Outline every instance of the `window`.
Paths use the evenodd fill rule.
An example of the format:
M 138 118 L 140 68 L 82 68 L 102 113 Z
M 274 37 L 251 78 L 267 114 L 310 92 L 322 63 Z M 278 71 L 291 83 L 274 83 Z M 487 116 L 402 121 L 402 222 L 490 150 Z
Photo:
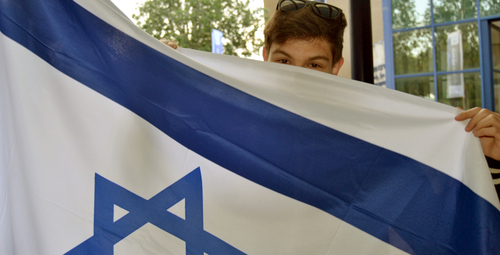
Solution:
M 432 30 L 428 28 L 424 28 L 422 29 L 417 29 L 393 33 L 394 56 L 395 74 L 398 75 L 424 73 L 433 72 L 432 43 Z
M 500 42 L 500 0 L 383 0 L 384 18 L 384 38 L 386 42 L 386 83 L 387 87 L 439 102 L 466 109 L 472 108 L 477 106 L 496 109 L 500 113 Z
M 467 69 L 476 69 L 480 67 L 479 54 L 479 43 L 478 26 L 477 22 L 469 22 L 463 23 L 435 27 L 436 66 L 437 72 L 446 71 L 457 71 Z M 454 59 L 452 55 L 454 53 L 458 54 L 459 59 Z

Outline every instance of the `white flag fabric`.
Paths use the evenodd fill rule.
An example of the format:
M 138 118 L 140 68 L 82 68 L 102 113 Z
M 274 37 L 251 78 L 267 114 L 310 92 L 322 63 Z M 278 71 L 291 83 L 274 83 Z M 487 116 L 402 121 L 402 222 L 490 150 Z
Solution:
M 500 206 L 478 139 L 464 131 L 465 124 L 454 121 L 457 109 L 413 96 L 306 69 L 190 50 L 172 50 L 136 27 L 108 1 L 90 0 L 0 0 L 0 254 L 378 254 L 500 254 Z

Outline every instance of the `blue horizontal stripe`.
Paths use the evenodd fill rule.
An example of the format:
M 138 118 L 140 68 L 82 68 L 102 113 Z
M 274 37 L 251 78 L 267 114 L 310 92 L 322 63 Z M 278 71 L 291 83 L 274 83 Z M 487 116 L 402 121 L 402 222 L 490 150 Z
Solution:
M 496 208 L 458 181 L 424 164 L 324 126 L 255 98 L 168 57 L 137 41 L 104 22 L 71 1 L 41 0 L 0 0 L 0 31 L 67 75 L 134 112 L 183 145 L 206 158 L 237 174 L 280 193 L 323 210 L 394 246 L 413 254 L 497 254 L 500 250 L 500 213 Z

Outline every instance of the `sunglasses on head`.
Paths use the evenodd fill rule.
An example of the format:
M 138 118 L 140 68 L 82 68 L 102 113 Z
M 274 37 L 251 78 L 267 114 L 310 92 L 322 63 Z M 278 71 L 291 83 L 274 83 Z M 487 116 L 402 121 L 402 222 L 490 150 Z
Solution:
M 343 11 L 339 8 L 329 4 L 312 1 L 300 0 L 282 0 L 278 2 L 277 9 L 284 12 L 290 12 L 299 10 L 304 8 L 310 6 L 315 14 L 323 18 L 330 19 L 335 19 L 339 17 L 342 12 Z

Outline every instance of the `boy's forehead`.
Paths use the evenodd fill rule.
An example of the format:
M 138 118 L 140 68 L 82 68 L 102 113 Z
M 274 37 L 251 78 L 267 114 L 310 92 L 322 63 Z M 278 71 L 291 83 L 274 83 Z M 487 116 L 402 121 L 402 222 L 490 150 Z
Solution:
M 330 58 L 333 56 L 332 48 L 330 44 L 327 40 L 320 38 L 313 38 L 309 39 L 290 39 L 281 44 L 275 43 L 270 47 L 270 52 L 278 50 L 285 50 L 289 52 L 289 54 L 295 54 L 301 52 L 308 52 L 313 53 L 317 55 L 324 55 Z

